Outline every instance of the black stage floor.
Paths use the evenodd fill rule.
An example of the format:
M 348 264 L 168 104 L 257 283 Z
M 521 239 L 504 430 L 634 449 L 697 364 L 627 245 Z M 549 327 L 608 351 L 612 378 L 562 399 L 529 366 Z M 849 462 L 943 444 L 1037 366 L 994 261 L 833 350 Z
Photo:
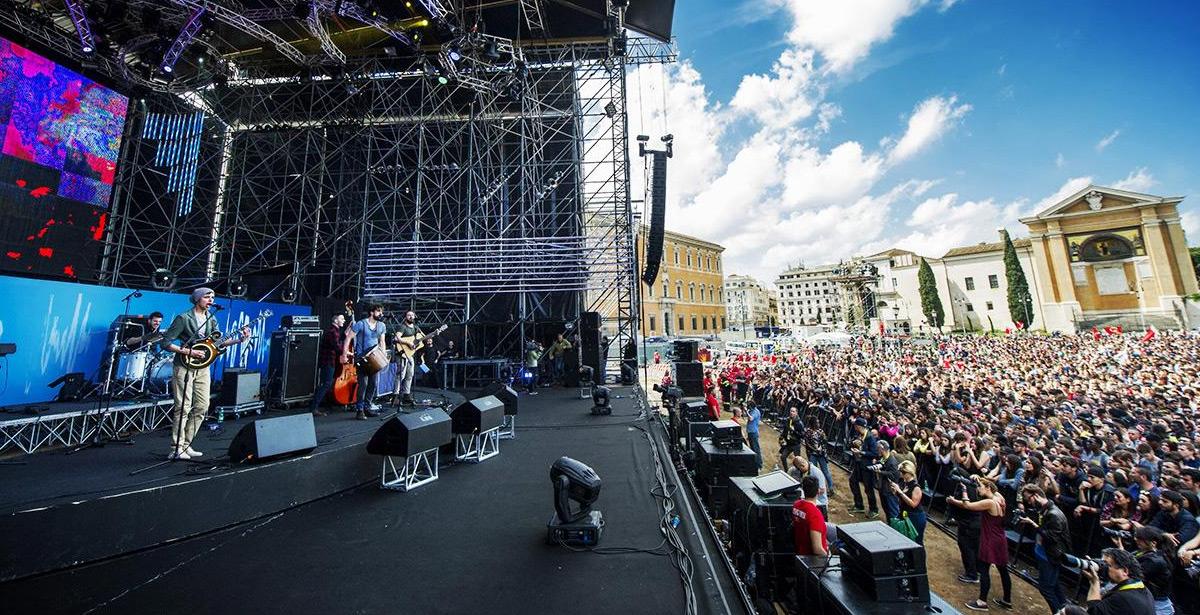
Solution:
M 685 597 L 679 574 L 669 557 L 646 554 L 604 555 L 545 545 L 545 525 L 554 512 L 548 467 L 563 454 L 592 465 L 604 482 L 597 506 L 607 521 L 601 547 L 657 548 L 663 540 L 658 521 L 662 508 L 650 491 L 657 485 L 652 450 L 630 389 L 614 388 L 613 416 L 590 416 L 590 400 L 580 400 L 574 391 L 544 389 L 536 398 L 522 395 L 516 440 L 501 440 L 501 454 L 480 464 L 443 465 L 439 480 L 406 493 L 384 491 L 372 484 L 210 533 L 83 566 L 0 584 L 8 612 L 127 612 L 464 613 L 602 613 L 631 610 L 640 613 L 685 613 Z M 39 487 L 37 492 L 11 493 L 12 476 L 51 469 L 61 492 L 95 477 L 94 459 L 120 456 L 122 469 L 150 460 L 140 437 L 137 449 L 109 448 L 35 465 L 3 467 L 5 507 L 54 495 L 55 487 Z M 728 576 L 700 544 L 690 547 L 702 612 L 738 612 Z M 378 421 L 361 422 L 345 419 L 324 421 L 318 438 L 341 437 L 379 427 Z M 693 541 L 703 537 L 692 512 L 680 512 Z M 88 540 L 106 540 L 83 527 L 58 528 Z M 181 500 L 174 504 L 183 512 L 195 503 Z M 275 484 L 265 488 L 289 491 L 290 485 Z M 208 447 L 215 453 L 221 447 L 215 439 Z

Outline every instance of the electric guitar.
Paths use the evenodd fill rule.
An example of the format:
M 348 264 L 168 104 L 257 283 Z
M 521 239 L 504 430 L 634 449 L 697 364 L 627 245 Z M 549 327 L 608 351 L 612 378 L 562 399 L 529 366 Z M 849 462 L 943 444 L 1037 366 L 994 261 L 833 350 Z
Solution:
M 195 369 L 206 368 L 215 362 L 217 358 L 225 353 L 226 349 L 241 342 L 236 338 L 232 337 L 225 339 L 218 330 L 212 335 L 186 346 L 185 350 L 190 351 L 184 355 L 184 361 L 187 366 Z M 274 314 L 271 310 L 263 310 L 254 321 L 240 328 L 240 331 L 244 331 L 248 335 L 254 324 L 264 321 Z M 192 350 L 200 350 L 203 354 L 199 358 L 191 354 Z
M 415 336 L 398 337 L 396 346 L 399 351 L 403 353 L 406 358 L 412 358 L 419 348 L 418 342 L 429 340 L 447 329 L 449 326 L 444 324 L 431 333 L 425 334 L 418 330 Z

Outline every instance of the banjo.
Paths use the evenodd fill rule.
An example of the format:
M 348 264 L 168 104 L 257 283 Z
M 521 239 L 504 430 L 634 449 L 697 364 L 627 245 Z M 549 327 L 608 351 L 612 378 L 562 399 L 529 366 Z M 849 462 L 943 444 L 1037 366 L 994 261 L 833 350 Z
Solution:
M 235 337 L 224 338 L 220 332 L 216 331 L 211 335 L 184 347 L 187 351 L 199 350 L 204 354 L 199 357 L 193 356 L 190 352 L 184 355 L 184 362 L 188 367 L 196 369 L 209 367 L 220 356 L 224 354 L 227 348 L 239 343 Z M 249 330 L 256 324 L 264 321 L 274 314 L 271 310 L 264 310 L 250 323 L 241 327 L 240 330 Z

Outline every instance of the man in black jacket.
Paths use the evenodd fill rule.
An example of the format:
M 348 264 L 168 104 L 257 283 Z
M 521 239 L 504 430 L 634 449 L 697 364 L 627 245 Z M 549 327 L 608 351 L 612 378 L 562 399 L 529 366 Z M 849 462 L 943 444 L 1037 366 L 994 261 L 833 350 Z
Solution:
M 1107 575 L 1109 580 L 1116 585 L 1102 594 L 1098 570 L 1094 567 L 1086 567 L 1081 571 L 1090 583 L 1087 597 L 1088 611 L 1089 615 L 1155 615 L 1154 598 L 1141 579 L 1142 573 L 1140 565 L 1134 555 L 1120 549 L 1108 548 L 1103 551 L 1103 558 L 1107 566 Z
M 788 463 L 788 457 L 794 453 L 798 454 L 802 448 L 803 442 L 804 426 L 796 407 L 790 407 L 788 416 L 781 431 L 780 438 L 780 463 L 779 468 L 785 470 L 790 467 Z
M 1037 543 L 1035 550 L 1039 573 L 1038 578 L 1039 591 L 1047 602 L 1052 612 L 1057 613 L 1067 602 L 1064 592 L 1059 583 L 1059 566 L 1067 560 L 1070 541 L 1070 535 L 1066 517 L 1063 512 L 1048 499 L 1042 489 L 1034 484 L 1027 484 L 1022 488 L 1021 496 L 1027 516 L 1021 521 L 1037 528 Z
M 865 487 L 868 508 L 867 519 L 874 519 L 878 517 L 878 507 L 876 499 L 876 483 L 874 473 L 866 468 L 875 463 L 878 455 L 877 446 L 878 439 L 870 433 L 866 421 L 861 418 L 856 418 L 853 423 L 854 429 L 861 440 L 861 444 L 858 450 L 853 451 L 854 457 L 850 477 L 850 487 L 853 499 L 852 514 L 864 512 L 862 495 L 860 491 L 860 484 Z

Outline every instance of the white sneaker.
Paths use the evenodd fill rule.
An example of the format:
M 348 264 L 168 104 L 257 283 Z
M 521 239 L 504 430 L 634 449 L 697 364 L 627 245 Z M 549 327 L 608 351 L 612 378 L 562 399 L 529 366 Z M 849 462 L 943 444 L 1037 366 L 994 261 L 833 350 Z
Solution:
M 191 456 L 185 451 L 176 450 L 168 455 L 168 459 L 189 460 L 191 459 Z
M 191 458 L 203 457 L 203 453 L 195 450 L 189 446 L 184 452 Z

